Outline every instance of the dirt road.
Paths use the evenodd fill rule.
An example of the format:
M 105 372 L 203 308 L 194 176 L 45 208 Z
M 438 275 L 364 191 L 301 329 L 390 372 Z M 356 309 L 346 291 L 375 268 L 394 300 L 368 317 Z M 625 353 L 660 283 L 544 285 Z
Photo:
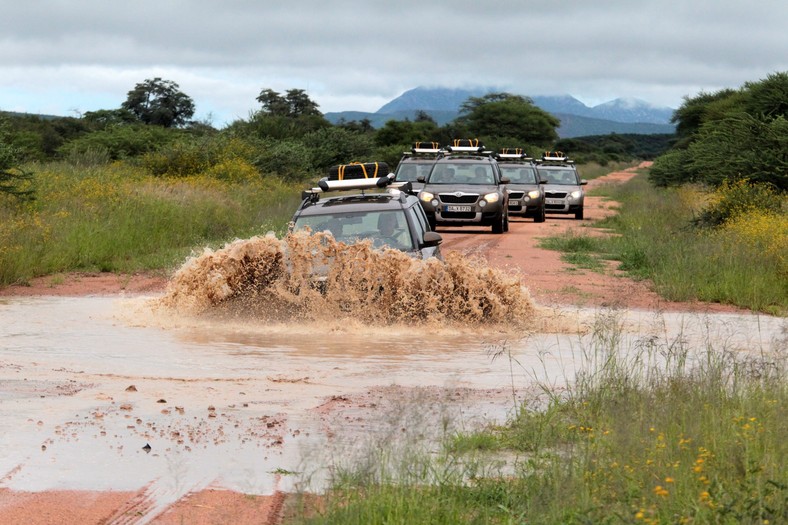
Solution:
M 614 204 L 597 197 L 586 197 L 585 221 L 550 215 L 545 223 L 537 224 L 528 219 L 513 219 L 509 233 L 501 235 L 471 229 L 439 229 L 444 238 L 443 250 L 474 251 L 486 256 L 491 266 L 506 268 L 519 272 L 537 305 L 548 306 L 615 307 L 675 311 L 733 312 L 734 308 L 705 304 L 674 304 L 662 300 L 642 282 L 634 282 L 617 274 L 612 265 L 603 273 L 575 269 L 561 261 L 561 254 L 537 248 L 538 239 L 570 230 L 593 232 L 593 222 L 614 212 Z M 281 520 L 285 493 L 275 490 L 272 495 L 256 496 L 219 488 L 208 488 L 194 491 L 163 510 L 151 512 L 149 487 L 127 491 L 51 490 L 34 492 L 14 491 L 4 487 L 4 483 L 18 475 L 24 467 L 23 461 L 18 468 L 0 474 L 0 522 L 6 524 L 125 524 L 140 523 L 173 524 L 231 523 L 242 525 L 249 523 L 277 523 Z M 0 290 L 0 296 L 41 296 L 128 295 L 157 293 L 163 290 L 167 282 L 166 276 L 119 276 L 103 274 L 99 275 L 67 275 L 36 279 L 27 286 L 12 286 Z M 78 373 L 64 368 L 64 379 L 54 388 L 51 383 L 38 385 L 32 376 L 13 381 L 17 390 L 23 385 L 30 397 L 69 396 L 81 388 L 89 390 L 91 386 Z M 374 408 L 383 398 L 379 389 L 370 388 L 367 398 L 348 395 L 329 395 L 313 410 L 322 415 L 364 404 Z M 275 386 L 284 392 L 318 383 L 320 378 L 269 374 L 256 388 L 263 390 Z M 160 386 L 162 378 L 145 377 L 138 378 L 137 388 L 163 388 L 188 388 L 189 379 L 171 380 L 169 385 Z M 216 397 L 240 395 L 233 388 L 237 380 L 224 382 L 216 380 L 202 394 Z M 634 169 L 593 180 L 588 187 L 619 182 L 634 176 Z M 268 421 L 270 433 L 263 435 L 275 447 L 282 438 L 278 433 L 279 422 L 272 418 Z M 127 376 L 119 375 L 115 381 L 119 390 L 129 389 Z M 12 378 L 18 364 L 4 362 L 3 366 Z M 148 417 L 155 422 L 152 414 L 137 413 L 137 427 Z M 112 381 L 113 373 L 96 374 L 97 380 Z M 14 429 L 6 429 L 2 439 L 14 440 Z M 96 421 L 109 421 L 110 414 L 91 415 Z M 56 433 L 68 441 L 67 428 L 58 427 Z M 48 443 L 54 450 L 54 444 L 45 441 L 41 447 L 44 454 Z M 338 365 L 326 376 L 340 374 Z M 7 385 L 0 384 L 0 396 Z M 114 394 L 133 397 L 135 393 Z M 120 405 L 118 419 L 125 409 Z M 463 395 L 459 389 L 451 395 Z M 178 407 L 164 407 L 172 412 Z M 165 405 L 153 406 L 157 411 Z M 95 403 L 107 401 L 96 398 Z

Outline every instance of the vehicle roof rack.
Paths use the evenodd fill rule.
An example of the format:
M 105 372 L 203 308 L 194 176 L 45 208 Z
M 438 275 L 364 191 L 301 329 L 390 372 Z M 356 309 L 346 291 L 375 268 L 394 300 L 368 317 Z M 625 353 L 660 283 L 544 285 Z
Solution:
M 441 145 L 437 142 L 418 141 L 413 143 L 411 150 L 411 152 L 415 154 L 422 153 L 436 154 L 442 152 Z
M 484 146 L 477 137 L 476 139 L 453 139 L 451 145 L 446 146 L 446 151 L 452 153 L 468 153 L 481 154 L 485 152 Z
M 501 148 L 496 155 L 498 159 L 521 160 L 533 160 L 533 158 L 529 156 L 525 153 L 524 149 L 520 148 Z
M 535 162 L 541 165 L 548 166 L 565 166 L 574 164 L 574 161 L 568 158 L 566 154 L 560 151 L 547 151 L 543 153 L 543 154 L 541 159 L 536 159 Z
M 383 177 L 363 179 L 331 180 L 324 178 L 318 181 L 318 186 L 302 191 L 302 200 L 308 200 L 311 202 L 318 202 L 321 193 L 325 193 L 356 190 L 361 190 L 362 194 L 367 190 L 393 190 L 406 193 L 412 191 L 412 184 L 408 181 L 394 182 L 394 174 L 389 174 Z

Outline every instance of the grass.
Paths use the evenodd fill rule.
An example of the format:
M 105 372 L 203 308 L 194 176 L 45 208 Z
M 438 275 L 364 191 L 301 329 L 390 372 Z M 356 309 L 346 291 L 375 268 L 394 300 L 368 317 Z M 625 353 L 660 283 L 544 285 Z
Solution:
M 602 238 L 572 233 L 543 240 L 541 246 L 566 252 L 565 260 L 581 265 L 593 265 L 589 260 L 596 257 L 618 261 L 620 269 L 637 279 L 649 279 L 653 284 L 654 290 L 666 299 L 676 301 L 703 301 L 730 304 L 757 311 L 780 315 L 788 311 L 788 259 L 785 254 L 788 247 L 788 216 L 784 213 L 760 214 L 753 212 L 725 224 L 722 228 L 710 231 L 692 227 L 692 221 L 708 198 L 706 193 L 695 188 L 661 189 L 652 187 L 641 173 L 625 184 L 605 186 L 594 192 L 621 203 L 615 216 L 597 222 L 593 226 L 609 229 L 617 235 Z
M 670 340 L 654 336 L 625 347 L 620 320 L 615 313 L 599 316 L 587 343 L 580 349 L 580 370 L 567 388 L 557 389 L 545 382 L 541 394 L 526 401 L 508 424 L 478 432 L 449 436 L 440 452 L 404 455 L 392 466 L 391 457 L 374 456 L 366 463 L 379 466 L 338 473 L 318 508 L 312 507 L 289 522 L 316 524 L 445 524 L 468 523 L 502 524 L 661 523 L 781 523 L 788 519 L 788 421 L 785 416 L 788 405 L 785 342 L 776 344 L 777 353 L 745 354 L 722 347 L 689 348 L 683 333 Z M 504 468 L 494 458 L 513 458 L 518 460 Z M 506 346 L 498 351 L 513 360 Z
M 598 238 L 592 237 L 585 235 L 580 235 L 570 232 L 561 236 L 544 238 L 539 240 L 539 246 L 546 249 L 564 252 L 560 259 L 580 269 L 587 269 L 599 272 L 603 272 L 606 266 L 598 252 L 602 250 L 603 242 Z
M 35 201 L 21 203 L 9 196 L 0 196 L 0 221 L 3 225 L 0 235 L 0 285 L 24 282 L 32 277 L 72 271 L 95 271 L 124 273 L 168 269 L 178 265 L 194 250 L 207 246 L 215 247 L 235 238 L 245 238 L 271 230 L 283 232 L 299 201 L 301 188 L 285 184 L 274 178 L 252 178 L 228 181 L 206 176 L 172 178 L 151 176 L 130 165 L 116 164 L 77 168 L 64 162 L 29 167 L 34 174 Z

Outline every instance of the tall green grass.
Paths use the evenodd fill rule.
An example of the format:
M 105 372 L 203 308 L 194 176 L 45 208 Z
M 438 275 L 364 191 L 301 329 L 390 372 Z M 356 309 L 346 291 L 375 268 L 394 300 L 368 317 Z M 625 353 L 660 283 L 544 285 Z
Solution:
M 9 196 L 0 196 L 0 284 L 21 283 L 35 276 L 71 271 L 132 272 L 150 270 L 168 270 L 182 261 L 194 249 L 218 245 L 235 238 L 244 238 L 271 230 L 282 232 L 300 201 L 300 187 L 285 184 L 275 178 L 250 177 L 242 180 L 222 180 L 208 176 L 172 178 L 151 176 L 135 167 L 119 163 L 79 168 L 63 162 L 30 167 L 34 174 L 35 201 L 21 202 Z
M 571 234 L 543 241 L 544 246 L 572 253 L 579 245 L 589 252 L 620 262 L 620 267 L 636 279 L 650 279 L 656 292 L 668 300 L 717 302 L 769 313 L 780 314 L 788 310 L 788 260 L 783 249 L 774 248 L 788 246 L 785 215 L 773 214 L 767 217 L 753 212 L 730 224 L 728 228 L 712 231 L 693 227 L 693 221 L 709 197 L 707 193 L 691 187 L 665 189 L 652 187 L 642 174 L 624 184 L 604 186 L 594 192 L 620 202 L 617 214 L 593 225 L 611 230 L 618 235 L 582 241 L 587 236 Z M 769 246 L 764 246 L 764 239 L 768 239 Z
M 589 341 L 581 350 L 579 372 L 567 388 L 555 389 L 552 383 L 542 385 L 543 395 L 524 402 L 510 424 L 478 433 L 455 435 L 440 453 L 405 456 L 395 465 L 378 457 L 379 470 L 364 469 L 362 475 L 339 475 L 318 508 L 310 507 L 292 522 L 316 524 L 386 524 L 529 523 L 538 524 L 637 523 L 751 524 L 780 523 L 788 521 L 788 425 L 788 389 L 785 349 L 745 355 L 723 347 L 688 348 L 683 333 L 671 340 L 653 337 L 625 347 L 620 320 L 615 313 L 598 317 Z M 509 458 L 509 468 L 496 467 L 497 458 Z

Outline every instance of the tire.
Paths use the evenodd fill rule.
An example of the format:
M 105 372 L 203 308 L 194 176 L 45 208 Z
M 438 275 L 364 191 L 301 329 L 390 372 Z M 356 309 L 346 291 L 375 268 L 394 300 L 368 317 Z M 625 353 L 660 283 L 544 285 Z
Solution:
M 578 220 L 583 220 L 584 216 L 584 212 L 583 208 L 580 208 L 579 210 L 575 212 L 575 219 Z
M 537 211 L 534 216 L 534 222 L 536 223 L 540 223 L 545 222 L 545 210 L 544 205 L 537 210 Z
M 435 218 L 433 217 L 428 216 L 428 222 L 429 226 L 432 231 L 436 231 L 437 223 Z
M 509 230 L 509 216 L 508 211 L 505 215 L 504 222 L 504 232 L 508 232 Z
M 504 233 L 505 229 L 505 213 L 501 212 L 500 216 L 496 220 L 496 221 L 492 226 L 492 233 L 496 234 L 500 234 Z

